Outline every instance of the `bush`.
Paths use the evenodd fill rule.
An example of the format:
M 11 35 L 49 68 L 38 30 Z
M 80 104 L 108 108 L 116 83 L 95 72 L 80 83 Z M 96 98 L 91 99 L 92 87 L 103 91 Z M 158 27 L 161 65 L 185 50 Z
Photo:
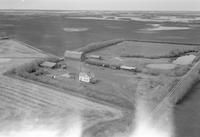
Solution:
M 40 58 L 42 59 L 37 59 L 29 63 L 27 63 L 23 65 L 16 68 L 14 68 L 10 70 L 5 73 L 7 75 L 15 75 L 23 77 L 23 78 L 36 79 L 35 77 L 42 74 L 48 74 L 48 72 L 47 72 L 42 69 L 40 69 L 39 64 L 40 64 L 45 61 L 49 61 L 54 62 L 60 61 L 56 58 Z

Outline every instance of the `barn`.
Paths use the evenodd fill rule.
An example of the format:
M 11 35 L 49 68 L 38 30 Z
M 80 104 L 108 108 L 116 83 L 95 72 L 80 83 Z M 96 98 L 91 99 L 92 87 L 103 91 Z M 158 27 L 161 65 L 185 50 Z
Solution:
M 82 61 L 84 60 L 83 52 L 76 51 L 72 51 L 66 50 L 64 55 L 65 59 L 70 59 Z

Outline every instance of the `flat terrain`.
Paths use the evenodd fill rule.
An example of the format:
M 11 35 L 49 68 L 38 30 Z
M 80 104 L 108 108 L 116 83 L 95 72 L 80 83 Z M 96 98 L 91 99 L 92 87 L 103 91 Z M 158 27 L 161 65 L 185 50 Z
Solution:
M 99 81 L 97 85 L 81 84 L 72 80 L 65 80 L 65 85 L 79 90 L 80 92 L 89 91 L 85 93 L 100 93 L 101 97 L 108 96 L 107 100 L 113 101 L 115 99 L 118 104 L 122 100 L 126 102 L 120 103 L 129 109 L 132 108 L 131 112 L 123 112 L 122 115 L 120 110 L 115 109 L 116 104 L 112 105 L 107 102 L 103 103 L 107 105 L 101 105 L 93 101 L 89 101 L 82 96 L 81 98 L 68 95 L 71 91 L 64 92 L 63 90 L 32 82 L 33 83 L 14 79 L 1 75 L 11 68 L 27 63 L 37 58 L 46 57 L 43 53 L 26 47 L 21 43 L 11 40 L 7 41 L 0 41 L 0 112 L 1 130 L 14 129 L 24 123 L 24 117 L 28 119 L 32 119 L 34 124 L 54 124 L 60 127 L 67 128 L 66 123 L 76 123 L 73 121 L 68 121 L 72 115 L 79 115 L 83 119 L 86 134 L 92 134 L 98 136 L 110 136 L 114 133 L 125 131 L 127 126 L 134 122 L 135 107 L 137 97 L 147 97 L 147 100 L 154 100 L 147 105 L 155 105 L 167 93 L 166 89 L 170 88 L 176 81 L 176 72 L 180 72 L 181 69 L 188 71 L 188 66 L 181 66 L 177 69 L 170 69 L 159 71 L 162 75 L 157 76 L 157 68 L 155 74 L 154 70 L 149 74 L 144 73 L 138 74 L 120 70 L 115 70 L 83 64 L 82 69 L 93 71 Z M 187 43 L 200 44 L 200 12 L 182 12 L 178 13 L 172 12 L 113 12 L 63 11 L 27 11 L 29 12 L 20 11 L 8 12 L 0 12 L 0 25 L 1 35 L 7 35 L 25 42 L 35 47 L 45 51 L 59 56 L 63 56 L 63 51 L 80 48 L 92 42 L 118 38 L 159 41 L 164 42 Z M 109 63 L 123 64 L 137 66 L 149 73 L 151 69 L 147 68 L 147 65 L 154 66 L 161 63 L 163 68 L 172 64 L 173 59 L 164 58 L 160 59 L 136 58 L 123 58 L 119 55 L 129 54 L 133 55 L 144 54 L 150 56 L 155 55 L 157 56 L 179 47 L 175 44 L 169 45 L 138 43 L 126 42 L 116 47 L 112 47 L 109 51 L 104 50 L 95 52 L 100 54 L 105 57 L 106 61 Z M 182 137 L 199 137 L 199 93 L 199 84 L 192 91 L 193 93 L 177 106 L 174 115 L 174 124 L 176 131 L 176 135 Z M 70 71 L 80 72 L 80 63 L 76 64 L 72 61 Z M 96 94 L 88 94 L 92 97 Z M 180 44 L 182 49 L 185 45 Z M 188 46 L 185 48 L 190 48 L 194 46 Z M 113 100 L 109 99 L 114 96 Z M 134 45 L 134 50 L 131 45 Z M 10 127 L 12 123 L 14 126 Z M 182 76 L 182 73 L 178 75 Z
M 2 131 L 12 130 L 16 130 L 17 128 L 24 127 L 24 121 L 33 121 L 33 123 L 28 123 L 35 125 L 43 125 L 47 124 L 51 121 L 51 125 L 55 125 L 63 128 L 58 128 L 59 131 L 65 130 L 69 127 L 66 122 L 76 116 L 80 117 L 79 121 L 83 124 L 84 130 L 100 122 L 114 120 L 119 119 L 123 117 L 121 111 L 109 106 L 107 106 L 90 101 L 83 98 L 77 97 L 67 94 L 67 91 L 61 91 L 57 89 L 53 89 L 46 86 L 36 85 L 36 84 L 7 77 L 3 75 L 4 72 L 13 67 L 29 62 L 37 57 L 45 57 L 45 55 L 14 41 L 10 40 L 1 41 L 0 49 L 4 49 L 5 45 L 7 45 L 5 52 L 4 50 L 5 58 L 2 54 L 0 60 L 9 59 L 4 61 L 0 62 L 0 119 L 1 123 L 0 126 Z M 18 52 L 18 47 L 25 52 Z M 5 55 L 9 52 L 9 58 Z M 12 126 L 13 123 L 16 126 Z M 19 58 L 17 57 L 19 54 Z
M 0 41 L 1 48 L 0 51 L 0 57 L 3 58 L 7 58 L 5 57 L 10 58 L 8 57 L 13 58 L 26 58 L 24 57 L 31 58 L 35 58 L 33 57 L 38 58 L 43 56 L 45 56 L 41 54 L 34 50 L 30 50 L 30 48 L 26 47 L 20 43 L 16 41 L 12 40 L 7 40 L 9 41 Z
M 67 72 L 78 74 L 80 71 L 93 72 L 97 79 L 97 83 L 95 84 L 80 83 L 77 79 L 67 79 L 69 78 L 60 79 L 60 76 L 66 73 L 55 69 L 50 71 L 52 75 L 56 75 L 55 81 L 68 88 L 64 90 L 60 87 L 57 88 L 51 85 L 23 80 L 15 79 L 3 75 L 3 73 L 13 67 L 27 63 L 36 58 L 46 57 L 47 55 L 33 49 L 27 47 L 21 43 L 11 40 L 5 40 L 1 41 L 3 49 L 8 44 L 8 48 L 3 52 L 4 54 L 9 53 L 9 56 L 1 57 L 2 63 L 0 64 L 1 74 L 0 86 L 1 92 L 0 91 L 1 105 L 1 119 L 2 123 L 1 126 L 7 129 L 13 129 L 9 127 L 11 123 L 17 124 L 21 124 L 21 121 L 25 119 L 37 120 L 36 124 L 41 123 L 39 124 L 47 123 L 53 119 L 53 125 L 59 125 L 67 128 L 66 123 L 60 122 L 61 120 L 67 121 L 71 115 L 78 115 L 81 119 L 84 128 L 83 131 L 85 135 L 103 136 L 111 136 L 118 133 L 125 134 L 130 128 L 134 128 L 135 124 L 135 112 L 137 103 L 137 100 L 143 98 L 148 105 L 150 112 L 162 99 L 162 98 L 168 94 L 170 88 L 175 84 L 176 78 L 174 77 L 167 77 L 163 75 L 156 76 L 147 74 L 130 72 L 122 70 L 116 70 L 89 65 L 82 62 L 67 60 Z M 18 45 L 25 52 L 17 52 Z M 21 58 L 16 58 L 18 54 Z M 31 54 L 31 58 L 27 56 Z M 11 50 L 8 49 L 12 46 Z M 60 121 L 57 123 L 54 121 Z
M 71 12 L 67 11 L 54 12 L 50 11 L 39 11 L 35 12 L 31 11 L 27 12 L 7 12 L 0 12 L 0 26 L 1 32 L 26 42 L 31 45 L 48 52 L 62 57 L 64 50 L 69 49 L 67 50 L 76 49 L 82 47 L 89 43 L 119 38 L 132 39 L 154 40 L 159 41 L 190 43 L 200 43 L 200 31 L 199 21 L 198 17 L 200 16 L 198 12 L 196 13 L 187 13 L 153 12 L 152 13 L 146 12 L 98 12 L 92 13 L 94 12 L 75 11 Z M 175 30 L 177 29 L 158 31 L 149 31 L 145 29 L 154 28 L 155 24 L 157 24 L 166 27 L 187 27 L 190 29 L 184 30 Z M 113 19 L 109 20 L 103 19 L 104 20 L 95 19 L 95 17 L 101 17 L 99 18 L 110 16 L 126 18 L 133 18 L 128 20 L 117 20 Z M 170 21 L 170 18 L 178 20 L 176 23 L 174 21 Z M 80 17 L 85 17 L 85 19 L 80 19 Z M 180 21 L 182 20 L 186 20 L 186 22 Z M 71 31 L 65 31 L 67 30 L 73 30 Z M 77 31 L 79 30 L 85 30 L 83 31 Z

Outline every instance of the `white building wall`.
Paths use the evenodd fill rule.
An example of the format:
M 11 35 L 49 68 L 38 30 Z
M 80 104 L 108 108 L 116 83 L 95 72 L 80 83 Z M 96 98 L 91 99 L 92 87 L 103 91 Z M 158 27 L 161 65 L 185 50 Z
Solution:
M 86 76 L 79 76 L 79 81 L 90 83 L 90 77 Z

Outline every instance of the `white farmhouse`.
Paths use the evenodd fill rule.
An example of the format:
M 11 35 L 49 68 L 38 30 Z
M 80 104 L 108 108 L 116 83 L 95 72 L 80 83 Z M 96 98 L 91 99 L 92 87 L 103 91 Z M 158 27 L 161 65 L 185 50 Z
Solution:
M 90 73 L 80 72 L 79 75 L 79 81 L 89 83 L 95 83 L 96 79 L 95 81 L 95 76 Z

